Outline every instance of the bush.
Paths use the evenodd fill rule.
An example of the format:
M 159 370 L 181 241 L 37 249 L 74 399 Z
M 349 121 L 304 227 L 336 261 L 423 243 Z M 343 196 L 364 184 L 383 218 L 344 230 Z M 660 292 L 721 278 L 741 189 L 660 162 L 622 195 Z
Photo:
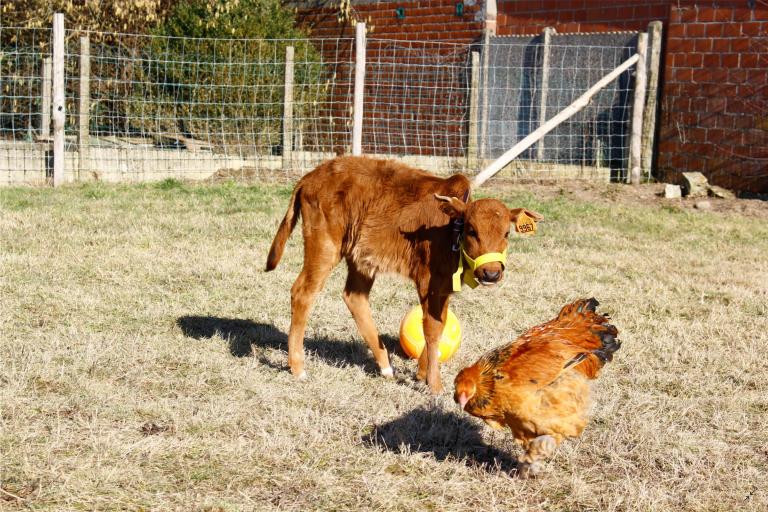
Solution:
M 141 67 L 125 113 L 133 121 L 131 128 L 147 133 L 170 132 L 204 139 L 218 145 L 236 146 L 239 153 L 246 153 L 255 146 L 270 147 L 280 143 L 286 46 L 292 45 L 295 49 L 295 84 L 320 84 L 324 76 L 320 56 L 301 30 L 295 28 L 293 13 L 274 0 L 220 0 L 212 3 L 205 0 L 194 0 L 177 6 L 155 32 L 160 37 L 152 38 L 145 49 Z M 302 117 L 302 105 L 310 105 L 322 99 L 323 87 L 304 88 L 299 86 L 294 91 L 295 117 Z

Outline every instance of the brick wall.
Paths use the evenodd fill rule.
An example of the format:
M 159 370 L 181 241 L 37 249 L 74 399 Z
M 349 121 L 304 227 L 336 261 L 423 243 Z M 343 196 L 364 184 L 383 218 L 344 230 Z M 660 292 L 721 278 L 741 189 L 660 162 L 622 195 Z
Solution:
M 672 6 L 667 37 L 664 92 L 659 143 L 658 169 L 662 178 L 674 179 L 679 170 L 700 171 L 716 184 L 737 190 L 768 193 L 768 6 L 748 7 L 747 2 L 717 2 L 718 8 L 692 3 Z

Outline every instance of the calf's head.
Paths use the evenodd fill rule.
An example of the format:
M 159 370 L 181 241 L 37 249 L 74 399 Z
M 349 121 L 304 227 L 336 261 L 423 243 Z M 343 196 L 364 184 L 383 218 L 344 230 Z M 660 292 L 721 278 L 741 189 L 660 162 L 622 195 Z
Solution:
M 510 230 L 517 228 L 518 217 L 523 213 L 536 221 L 542 220 L 543 216 L 535 212 L 522 208 L 509 209 L 500 201 L 493 199 L 481 199 L 474 201 L 465 202 L 455 197 L 440 196 L 436 194 L 441 210 L 452 218 L 463 220 L 463 249 L 467 256 L 473 260 L 490 253 L 504 253 L 507 247 Z M 503 279 L 504 263 L 497 261 L 488 261 L 477 266 L 474 270 L 474 278 L 483 285 L 494 285 Z

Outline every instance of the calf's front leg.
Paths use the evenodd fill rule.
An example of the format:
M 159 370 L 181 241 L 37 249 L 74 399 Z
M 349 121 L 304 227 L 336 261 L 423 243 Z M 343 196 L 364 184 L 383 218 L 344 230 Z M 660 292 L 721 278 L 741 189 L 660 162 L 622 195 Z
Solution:
M 448 296 L 435 293 L 431 293 L 422 299 L 423 321 L 423 329 L 426 342 L 426 346 L 419 359 L 419 368 L 417 374 L 419 380 L 426 380 L 432 394 L 441 394 L 444 390 L 440 377 L 439 356 L 438 349 L 440 340 L 446 320 L 448 305 Z

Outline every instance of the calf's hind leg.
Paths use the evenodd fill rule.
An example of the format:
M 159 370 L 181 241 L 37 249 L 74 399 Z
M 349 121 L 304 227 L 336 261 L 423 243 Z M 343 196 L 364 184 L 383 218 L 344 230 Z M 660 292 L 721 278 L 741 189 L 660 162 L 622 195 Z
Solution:
M 349 259 L 347 261 L 349 271 L 344 291 L 343 298 L 355 321 L 359 332 L 367 343 L 373 354 L 382 375 L 390 378 L 393 374 L 386 348 L 381 342 L 376 328 L 372 318 L 369 300 L 369 294 L 375 278 L 362 274 Z
M 306 324 L 311 308 L 318 293 L 322 288 L 330 272 L 340 259 L 338 250 L 329 240 L 317 241 L 305 236 L 305 254 L 304 265 L 291 290 L 291 324 L 288 339 L 288 363 L 292 374 L 299 379 L 307 378 L 304 368 L 304 339 Z

